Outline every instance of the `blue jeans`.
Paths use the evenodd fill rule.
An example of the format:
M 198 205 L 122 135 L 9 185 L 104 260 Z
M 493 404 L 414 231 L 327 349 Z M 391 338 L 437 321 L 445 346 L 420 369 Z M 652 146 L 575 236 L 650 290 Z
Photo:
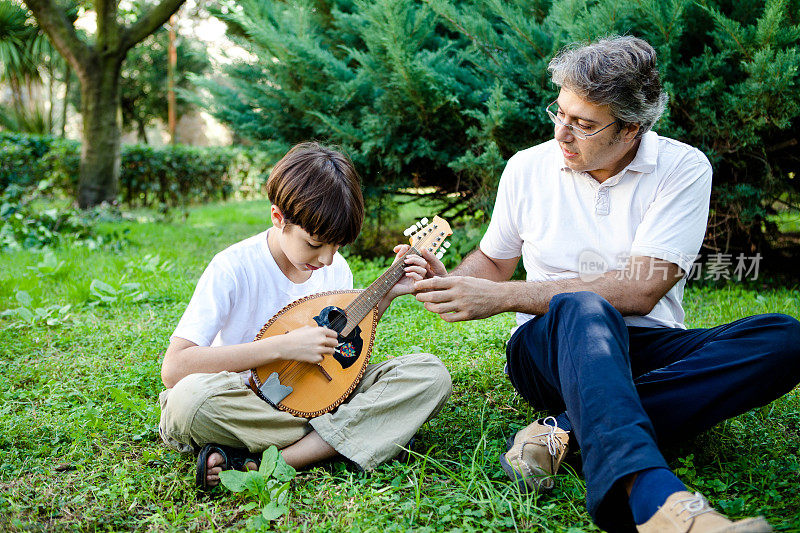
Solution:
M 559 294 L 550 303 L 549 312 L 522 325 L 507 343 L 508 374 L 514 388 L 533 406 L 557 415 L 565 411 L 581 451 L 587 490 L 587 509 L 598 526 L 608 530 L 626 530 L 634 526 L 621 480 L 636 471 L 654 467 L 668 467 L 657 445 L 681 440 L 710 428 L 725 419 L 770 402 L 793 389 L 800 381 L 800 321 L 782 314 L 763 314 L 709 329 L 642 328 L 626 326 L 620 313 L 601 297 L 591 292 Z

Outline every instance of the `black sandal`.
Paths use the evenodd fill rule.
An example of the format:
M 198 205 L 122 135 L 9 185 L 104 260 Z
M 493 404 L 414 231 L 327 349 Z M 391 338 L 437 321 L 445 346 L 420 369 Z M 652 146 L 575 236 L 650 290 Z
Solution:
M 208 456 L 213 453 L 218 453 L 223 457 L 222 471 L 232 469 L 245 471 L 247 462 L 254 462 L 257 469 L 260 465 L 260 456 L 252 454 L 246 449 L 233 448 L 227 446 L 212 444 L 206 444 L 200 450 L 197 457 L 196 476 L 196 483 L 199 489 L 203 491 L 209 491 L 218 485 L 210 486 L 207 484 Z

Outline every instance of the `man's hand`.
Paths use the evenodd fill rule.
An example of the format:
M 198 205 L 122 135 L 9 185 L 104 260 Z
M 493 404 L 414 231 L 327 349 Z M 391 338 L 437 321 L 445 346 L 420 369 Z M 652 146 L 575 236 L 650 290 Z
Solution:
M 448 273 L 444 265 L 435 255 L 435 254 L 427 249 L 423 249 L 421 253 L 426 263 L 426 272 L 424 277 L 427 279 L 439 276 L 446 276 Z
M 332 329 L 316 326 L 304 326 L 304 327 L 291 331 L 282 336 L 270 337 L 255 342 L 255 344 L 274 339 L 281 339 L 278 351 L 280 359 L 287 359 L 313 363 L 320 363 L 325 355 L 333 354 L 338 342 L 338 333 Z
M 505 311 L 502 307 L 503 297 L 501 293 L 502 284 L 479 278 L 464 276 L 448 276 L 422 280 L 415 283 L 416 297 L 418 301 L 423 302 L 427 310 L 439 314 L 444 321 L 451 322 L 486 318 Z

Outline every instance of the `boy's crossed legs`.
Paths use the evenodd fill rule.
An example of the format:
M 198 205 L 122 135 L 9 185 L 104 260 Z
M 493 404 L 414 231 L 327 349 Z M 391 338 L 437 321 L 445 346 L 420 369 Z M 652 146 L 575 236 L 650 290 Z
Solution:
M 246 449 L 258 454 L 271 445 L 277 446 L 288 465 L 299 468 L 340 454 L 367 471 L 400 453 L 399 446 L 406 444 L 420 427 L 441 409 L 451 392 L 450 375 L 437 357 L 427 354 L 415 354 L 390 359 L 367 367 L 364 376 L 349 400 L 330 413 L 308 420 L 273 408 L 255 395 L 238 373 L 193 374 L 183 379 L 172 389 L 162 392 L 160 433 L 166 443 L 177 450 L 187 452 L 209 443 Z M 217 484 L 222 458 L 218 453 L 208 456 L 208 483 Z

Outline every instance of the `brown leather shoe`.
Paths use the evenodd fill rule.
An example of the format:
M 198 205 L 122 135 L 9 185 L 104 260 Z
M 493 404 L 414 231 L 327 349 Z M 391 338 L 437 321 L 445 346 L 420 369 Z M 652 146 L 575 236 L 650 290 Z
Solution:
M 500 456 L 501 465 L 511 480 L 516 482 L 522 492 L 549 490 L 554 486 L 554 476 L 568 450 L 568 433 L 557 427 L 555 417 L 548 417 L 543 420 L 544 424 L 536 422 L 517 432 L 508 451 Z
M 773 530 L 763 517 L 749 518 L 734 522 L 715 511 L 701 494 L 681 491 L 672 494 L 653 516 L 645 523 L 637 526 L 637 530 L 641 533 L 767 533 Z

